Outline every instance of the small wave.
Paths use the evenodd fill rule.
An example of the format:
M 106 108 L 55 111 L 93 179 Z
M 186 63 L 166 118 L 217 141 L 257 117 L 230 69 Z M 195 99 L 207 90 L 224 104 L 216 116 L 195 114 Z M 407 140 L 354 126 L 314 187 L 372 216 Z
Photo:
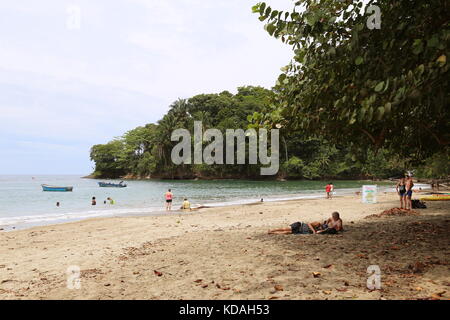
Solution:
M 6 217 L 0 218 L 0 226 L 7 226 L 25 224 L 43 224 L 46 222 L 62 222 L 68 220 L 79 220 L 93 218 L 117 216 L 132 215 L 147 214 L 156 213 L 163 210 L 160 208 L 126 208 L 122 209 L 102 210 L 93 210 L 80 212 L 62 213 L 55 214 L 35 215 L 20 216 L 10 217 Z

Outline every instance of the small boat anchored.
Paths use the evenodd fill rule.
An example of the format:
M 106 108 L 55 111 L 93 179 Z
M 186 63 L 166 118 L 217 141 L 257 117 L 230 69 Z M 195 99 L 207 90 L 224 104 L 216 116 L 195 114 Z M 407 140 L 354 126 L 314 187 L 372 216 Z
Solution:
M 98 182 L 99 186 L 99 187 L 108 188 L 124 188 L 128 186 L 122 181 L 121 182 L 117 184 L 118 183 L 112 183 Z
M 43 191 L 50 192 L 71 192 L 73 191 L 73 187 L 72 186 L 68 187 L 60 187 L 47 185 L 43 184 L 42 187 Z

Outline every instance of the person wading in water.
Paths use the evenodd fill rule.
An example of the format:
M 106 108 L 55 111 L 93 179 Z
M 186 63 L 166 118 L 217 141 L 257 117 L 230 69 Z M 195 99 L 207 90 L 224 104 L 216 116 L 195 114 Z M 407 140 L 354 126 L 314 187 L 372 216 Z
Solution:
M 166 211 L 171 211 L 173 196 L 172 191 L 171 193 L 171 189 L 167 189 L 169 190 L 165 193 L 166 207 Z

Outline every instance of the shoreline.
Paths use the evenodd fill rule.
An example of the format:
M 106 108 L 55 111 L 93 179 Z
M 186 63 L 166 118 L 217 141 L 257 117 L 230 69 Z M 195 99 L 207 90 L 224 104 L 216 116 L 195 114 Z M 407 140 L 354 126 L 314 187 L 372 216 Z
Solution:
M 192 208 L 192 210 L 187 212 L 180 209 L 172 210 L 168 212 L 163 208 L 157 211 L 148 211 L 142 214 L 132 213 L 126 213 L 122 215 L 112 216 L 100 216 L 89 218 L 84 218 L 76 219 L 78 218 L 69 219 L 69 221 L 57 220 L 54 222 L 47 224 L 27 224 L 15 226 L 4 225 L 0 225 L 0 228 L 4 228 L 0 232 L 11 232 L 25 230 L 42 227 L 49 227 L 80 222 L 97 220 L 108 219 L 123 218 L 156 217 L 165 216 L 163 217 L 184 216 L 196 214 L 200 214 L 207 209 L 214 209 L 240 207 L 260 205 L 267 203 L 273 203 L 273 204 L 292 201 L 315 200 L 325 199 L 323 195 L 318 196 L 296 197 L 290 199 L 286 198 L 282 199 L 267 199 L 263 202 L 254 200 L 244 201 L 240 203 L 236 203 L 232 201 L 220 203 L 207 204 L 199 208 Z M 341 198 L 349 195 L 341 195 L 339 196 L 334 196 L 334 198 Z
M 308 199 L 202 209 L 191 214 L 177 214 L 154 216 L 99 218 L 0 233 L 0 299 L 268 299 L 274 297 L 278 299 L 378 299 L 382 298 L 397 299 L 428 297 L 439 290 L 444 298 L 449 298 L 446 282 L 448 278 L 450 202 L 428 202 L 429 208 L 421 211 L 419 216 L 390 217 L 375 219 L 364 219 L 370 215 L 399 205 L 396 194 L 380 194 L 378 204 L 362 204 L 360 197 L 353 195 L 331 199 Z M 288 226 L 295 221 L 323 220 L 336 210 L 341 213 L 346 231 L 338 235 L 304 235 L 268 236 L 266 230 Z M 383 291 L 370 291 L 365 287 L 367 266 L 376 264 L 383 270 Z M 81 271 L 81 290 L 67 289 L 67 269 L 71 266 L 78 266 Z M 410 265 L 421 270 L 417 273 L 410 272 Z M 283 291 L 274 290 L 274 284 L 283 286 Z M 320 272 L 323 276 L 311 277 L 312 272 Z
M 0 232 L 10 232 L 16 230 L 24 230 L 41 226 L 56 225 L 99 218 L 128 217 L 154 216 L 167 215 L 162 203 L 161 207 L 147 208 L 130 207 L 120 208 L 111 208 L 103 210 L 91 210 L 76 212 L 70 212 L 54 213 L 47 215 L 40 214 L 35 216 L 30 215 L 5 218 L 2 219 L 9 219 L 19 221 L 0 224 Z M 290 201 L 313 199 L 323 199 L 324 195 L 322 190 L 311 190 L 303 193 L 291 194 L 279 194 L 268 197 L 264 197 L 264 202 L 271 203 L 275 202 Z M 239 199 L 230 199 L 220 202 L 205 202 L 201 204 L 193 204 L 193 210 L 197 210 L 194 206 L 205 206 L 215 208 L 219 208 L 233 206 L 254 204 L 261 203 L 258 197 Z M 352 195 L 360 191 L 360 188 L 345 188 L 336 190 L 333 197 L 340 197 Z M 395 192 L 392 186 L 382 185 L 379 188 L 379 193 Z M 178 209 L 176 209 L 168 214 L 173 214 L 186 213 Z M 427 190 L 430 185 L 419 185 Z M 178 208 L 178 204 L 174 207 Z M 92 213 L 93 217 L 89 217 Z
M 220 212 L 224 210 L 239 210 L 247 207 L 262 206 L 266 204 L 275 205 L 273 206 L 294 203 L 299 203 L 311 201 L 317 201 L 321 200 L 326 201 L 333 201 L 333 199 L 344 199 L 346 198 L 354 200 L 355 197 L 361 201 L 358 201 L 362 204 L 360 195 L 355 195 L 357 191 L 340 195 L 334 195 L 332 200 L 327 200 L 322 193 L 312 196 L 303 196 L 288 198 L 264 199 L 264 202 L 256 201 L 256 199 L 242 202 L 238 202 L 228 201 L 229 202 L 207 204 L 203 207 L 199 208 L 192 208 L 192 210 L 187 212 L 180 209 L 173 210 L 168 212 L 163 208 L 158 211 L 147 211 L 142 214 L 132 213 L 126 213 L 122 215 L 88 217 L 79 219 L 75 218 L 67 220 L 58 220 L 54 222 L 46 224 L 29 224 L 29 226 L 12 226 L 0 225 L 0 228 L 4 228 L 0 232 L 7 233 L 23 231 L 28 231 L 41 228 L 51 228 L 57 226 L 62 226 L 83 223 L 88 223 L 91 221 L 107 221 L 117 219 L 129 219 L 168 217 L 184 217 L 204 214 L 210 211 L 219 210 Z M 386 196 L 387 195 L 392 195 L 396 192 L 384 190 L 379 192 Z

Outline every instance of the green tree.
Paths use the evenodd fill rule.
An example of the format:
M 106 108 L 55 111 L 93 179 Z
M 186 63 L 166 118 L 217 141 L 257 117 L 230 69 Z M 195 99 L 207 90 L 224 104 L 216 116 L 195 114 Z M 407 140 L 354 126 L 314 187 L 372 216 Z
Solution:
M 294 57 L 279 78 L 275 89 L 278 94 L 275 100 L 273 109 L 266 116 L 257 115 L 251 120 L 256 122 L 267 121 L 272 124 L 281 123 L 291 130 L 301 132 L 309 136 L 319 136 L 337 144 L 346 138 L 353 151 L 366 152 L 367 148 L 379 149 L 383 147 L 397 152 L 412 159 L 424 159 L 443 148 L 448 149 L 450 142 L 450 108 L 449 65 L 447 61 L 449 54 L 450 31 L 448 15 L 450 3 L 445 0 L 421 0 L 413 1 L 391 0 L 371 0 L 368 5 L 377 5 L 381 10 L 381 29 L 369 29 L 366 24 L 371 14 L 365 14 L 365 7 L 362 1 L 316 0 L 296 0 L 293 12 L 276 11 L 263 2 L 253 7 L 269 34 L 292 46 Z
M 423 165 L 418 168 L 417 172 L 417 176 L 423 178 L 431 178 L 444 179 L 450 177 L 450 152 L 444 151 L 435 154 L 431 157 L 425 160 Z
M 95 162 L 95 170 L 93 175 L 97 177 L 113 178 L 121 176 L 127 173 L 127 168 L 123 160 L 123 156 L 124 146 L 122 140 L 115 140 L 103 145 L 94 145 L 91 149 L 90 156 L 91 160 Z
M 261 87 L 246 86 L 238 88 L 238 92 L 234 95 L 226 91 L 218 94 L 203 94 L 187 99 L 180 99 L 171 104 L 168 113 L 156 124 L 150 124 L 130 130 L 120 137 L 103 145 L 97 145 L 92 148 L 91 157 L 96 165 L 94 176 L 108 178 L 117 178 L 122 176 L 182 179 L 198 177 L 203 178 L 260 178 L 260 165 L 174 165 L 171 160 L 171 152 L 176 142 L 171 142 L 171 135 L 174 129 L 185 128 L 193 132 L 194 121 L 202 121 L 203 129 L 216 128 L 225 133 L 226 129 L 244 129 L 248 126 L 258 128 L 262 125 L 271 126 L 271 120 L 283 121 L 279 111 L 272 102 L 276 96 L 275 92 Z M 392 167 L 396 167 L 396 162 L 390 161 L 391 154 L 382 152 L 375 156 L 371 153 L 362 154 L 358 157 L 351 156 L 349 143 L 345 142 L 335 144 L 319 136 L 311 137 L 299 131 L 293 131 L 286 127 L 281 127 L 281 165 L 280 176 L 295 179 L 303 179 L 375 177 L 388 175 L 383 168 L 383 163 L 392 163 Z M 249 123 L 247 119 L 253 119 L 260 116 L 258 123 Z

